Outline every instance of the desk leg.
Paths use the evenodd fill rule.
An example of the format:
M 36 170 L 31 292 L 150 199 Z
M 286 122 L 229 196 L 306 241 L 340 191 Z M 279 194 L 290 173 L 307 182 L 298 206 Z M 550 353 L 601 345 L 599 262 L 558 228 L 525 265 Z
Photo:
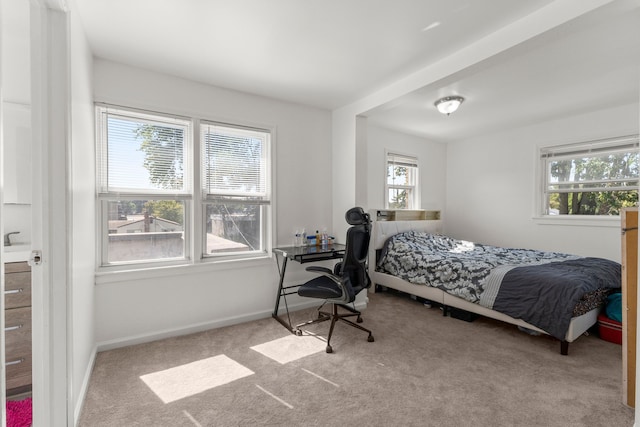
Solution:
M 295 333 L 292 327 L 287 304 L 285 291 L 283 287 L 284 280 L 288 258 L 284 255 L 281 269 L 279 268 L 280 275 L 278 291 L 276 299 L 274 311 L 272 317 L 280 323 L 292 333 Z M 284 298 L 288 323 L 285 322 L 278 314 L 280 299 Z M 276 253 L 276 263 L 278 256 Z

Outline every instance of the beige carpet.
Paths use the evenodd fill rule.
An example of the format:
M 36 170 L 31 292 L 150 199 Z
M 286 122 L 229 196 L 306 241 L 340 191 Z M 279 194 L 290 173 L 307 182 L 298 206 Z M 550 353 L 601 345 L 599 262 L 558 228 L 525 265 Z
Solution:
M 81 416 L 80 426 L 339 426 L 633 426 L 633 410 L 621 404 L 621 346 L 601 340 L 595 335 L 582 337 L 569 347 L 569 356 L 560 356 L 558 342 L 548 337 L 526 335 L 515 327 L 483 318 L 470 323 L 442 316 L 438 308 L 428 309 L 416 301 L 390 293 L 370 295 L 370 306 L 363 314 L 364 326 L 373 329 L 375 342 L 367 343 L 367 334 L 343 324 L 337 324 L 332 344 L 335 353 L 325 354 L 323 340 L 330 326 L 326 322 L 311 326 L 307 337 L 296 337 L 271 318 L 190 335 L 99 353 Z M 295 312 L 296 322 L 313 317 L 313 311 Z

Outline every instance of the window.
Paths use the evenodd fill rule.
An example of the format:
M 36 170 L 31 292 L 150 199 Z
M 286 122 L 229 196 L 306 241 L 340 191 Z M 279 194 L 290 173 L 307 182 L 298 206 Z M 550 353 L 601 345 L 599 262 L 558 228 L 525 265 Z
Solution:
M 265 253 L 267 236 L 264 225 L 270 200 L 270 181 L 268 164 L 270 156 L 270 133 L 263 130 L 236 127 L 224 124 L 202 122 L 201 127 L 202 175 L 202 195 L 204 202 L 206 237 L 204 255 L 209 256 L 227 255 L 237 253 Z
M 386 156 L 386 168 L 387 170 L 385 184 L 385 208 L 392 209 L 415 209 L 419 206 L 418 193 L 418 163 L 417 158 L 388 152 Z
M 270 195 L 270 131 L 261 130 L 113 107 L 98 106 L 97 162 L 97 183 L 101 266 L 147 266 L 154 263 L 183 263 L 189 259 L 233 257 L 248 258 L 267 253 Z M 194 185 L 197 176 L 201 185 Z
M 542 211 L 543 215 L 595 215 L 604 216 L 619 215 L 621 208 L 636 205 L 638 198 L 638 135 L 583 143 L 540 148 L 541 175 L 543 180 Z

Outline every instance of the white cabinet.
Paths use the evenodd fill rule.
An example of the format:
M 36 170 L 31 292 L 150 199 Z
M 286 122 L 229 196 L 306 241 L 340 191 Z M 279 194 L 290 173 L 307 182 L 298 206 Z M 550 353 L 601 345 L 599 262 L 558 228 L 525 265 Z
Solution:
M 3 102 L 4 150 L 2 155 L 4 170 L 4 180 L 5 188 L 4 203 L 31 204 L 31 111 L 28 105 L 9 102 Z

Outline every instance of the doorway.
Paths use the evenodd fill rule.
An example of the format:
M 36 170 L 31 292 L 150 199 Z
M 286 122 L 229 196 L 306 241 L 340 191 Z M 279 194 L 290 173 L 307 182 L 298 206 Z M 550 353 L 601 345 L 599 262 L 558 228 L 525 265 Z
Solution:
M 21 144 L 12 152 L 15 168 L 0 167 L 4 179 L 10 171 L 13 175 L 5 183 L 11 182 L 15 188 L 2 187 L 0 194 L 0 226 L 3 236 L 10 231 L 21 231 L 9 236 L 12 246 L 21 248 L 17 252 L 25 252 L 30 259 L 31 291 L 31 388 L 33 425 L 68 425 L 67 359 L 66 258 L 64 238 L 61 243 L 51 244 L 51 235 L 58 235 L 51 230 L 65 221 L 65 209 L 59 210 L 60 204 L 66 204 L 66 188 L 60 193 L 58 188 L 53 188 L 48 177 L 51 172 L 65 176 L 66 160 L 51 154 L 52 147 L 66 138 L 66 127 L 55 123 L 56 118 L 49 105 L 67 105 L 67 99 L 60 96 L 54 88 L 64 91 L 68 71 L 64 64 L 66 60 L 66 14 L 52 11 L 47 1 L 0 0 L 0 18 L 2 18 L 0 54 L 2 69 L 0 76 L 0 97 L 2 124 Z M 3 275 L 6 261 L 24 262 L 22 253 L 19 260 L 3 246 L 0 257 Z M 2 408 L 6 405 L 5 385 L 3 380 L 0 395 Z M 48 259 L 58 250 L 64 254 L 55 263 Z M 43 254 L 37 263 L 32 254 L 36 250 Z M 5 348 L 2 344 L 0 361 L 5 362 Z M 61 194 L 53 202 L 48 194 Z M 6 283 L 3 279 L 1 290 L 3 296 Z M 5 331 L 2 327 L 3 343 Z M 1 308 L 5 309 L 4 299 Z M 64 225 L 61 232 L 66 233 Z

